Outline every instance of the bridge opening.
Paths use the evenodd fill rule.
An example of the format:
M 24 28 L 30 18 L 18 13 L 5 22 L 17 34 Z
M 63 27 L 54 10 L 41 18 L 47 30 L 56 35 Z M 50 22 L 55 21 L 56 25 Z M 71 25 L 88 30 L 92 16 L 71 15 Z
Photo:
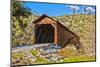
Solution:
M 39 24 L 35 29 L 35 43 L 54 43 L 54 27 L 50 24 Z

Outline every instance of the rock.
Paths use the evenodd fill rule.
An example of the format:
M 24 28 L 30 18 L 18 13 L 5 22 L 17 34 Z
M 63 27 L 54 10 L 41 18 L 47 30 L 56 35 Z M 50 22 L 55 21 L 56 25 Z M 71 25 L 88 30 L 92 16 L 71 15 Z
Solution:
M 12 61 L 12 64 L 15 64 L 16 62 L 16 60 L 14 58 Z
M 33 60 L 33 62 L 37 60 L 35 59 L 31 59 L 32 62 Z
M 16 59 L 16 62 L 14 63 L 18 63 L 22 60 L 19 59 Z
M 25 51 L 23 51 L 25 54 L 23 58 L 22 59 L 23 63 L 21 63 L 27 65 L 32 64 L 37 64 L 35 62 L 37 58 L 37 57 L 41 57 L 45 59 L 49 62 L 62 62 L 61 58 L 62 60 L 62 56 L 58 55 L 58 51 L 61 49 L 56 49 L 57 48 L 57 45 L 55 49 L 55 47 L 54 45 L 52 49 L 52 46 L 51 48 L 47 48 L 46 50 L 46 47 L 38 48 L 32 48 L 31 50 L 35 50 L 38 51 L 38 52 L 36 56 L 34 56 L 29 52 L 30 50 L 28 51 L 23 50 Z M 39 63 L 41 62 L 36 62 Z M 44 63 L 46 63 L 45 61 Z M 30 54 L 29 55 L 29 53 L 30 53 Z

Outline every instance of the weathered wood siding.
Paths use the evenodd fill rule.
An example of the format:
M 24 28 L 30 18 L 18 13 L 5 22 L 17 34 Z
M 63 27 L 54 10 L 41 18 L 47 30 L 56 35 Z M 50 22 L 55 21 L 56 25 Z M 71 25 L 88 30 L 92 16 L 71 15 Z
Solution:
M 61 45 L 66 44 L 68 43 L 66 41 L 70 40 L 72 38 L 77 38 L 78 40 L 79 37 L 71 31 L 68 29 L 64 27 L 60 24 L 58 22 L 57 27 L 57 43 L 59 44 L 63 44 Z

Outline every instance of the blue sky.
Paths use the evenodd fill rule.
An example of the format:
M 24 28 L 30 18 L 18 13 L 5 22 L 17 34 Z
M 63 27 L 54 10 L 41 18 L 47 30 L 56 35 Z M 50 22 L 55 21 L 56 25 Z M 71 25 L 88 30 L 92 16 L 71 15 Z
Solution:
M 65 15 L 69 15 L 73 14 L 73 12 L 70 7 L 72 5 L 68 4 L 60 4 L 48 3 L 34 2 L 24 2 L 24 7 L 29 8 L 30 8 L 33 13 L 41 15 L 45 14 L 49 16 L 58 16 Z M 93 7 L 91 8 L 95 9 L 95 6 L 91 6 L 79 5 L 75 5 L 78 6 L 80 11 L 87 7 Z

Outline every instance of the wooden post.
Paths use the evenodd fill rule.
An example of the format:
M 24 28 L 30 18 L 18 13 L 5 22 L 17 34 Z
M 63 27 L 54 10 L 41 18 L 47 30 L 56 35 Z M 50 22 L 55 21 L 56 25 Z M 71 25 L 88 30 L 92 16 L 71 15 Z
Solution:
M 55 26 L 54 35 L 54 42 L 57 46 L 57 28 Z
M 53 23 L 51 24 L 54 28 L 54 42 L 57 46 L 57 27 L 56 22 L 54 25 Z

